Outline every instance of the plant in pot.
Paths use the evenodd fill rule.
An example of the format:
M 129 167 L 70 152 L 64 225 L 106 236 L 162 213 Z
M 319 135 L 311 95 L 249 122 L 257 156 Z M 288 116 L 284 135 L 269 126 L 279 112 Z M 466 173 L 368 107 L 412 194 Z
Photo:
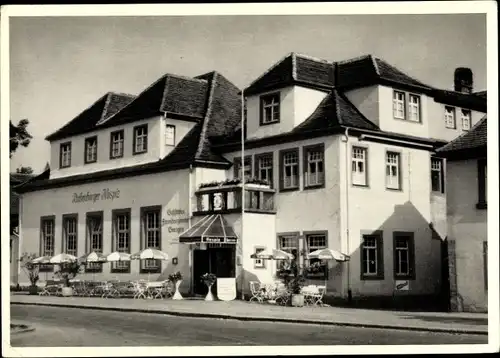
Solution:
M 58 265 L 59 269 L 53 274 L 63 280 L 62 296 L 73 296 L 73 290 L 70 283 L 70 280 L 75 278 L 79 273 L 82 273 L 84 266 L 83 264 L 77 261 L 73 261 L 75 262 L 62 263 Z
M 180 285 L 182 281 L 182 275 L 180 271 L 176 271 L 178 272 L 173 273 L 168 276 L 169 281 L 170 281 L 174 284 L 175 288 L 175 292 L 173 296 L 172 295 L 172 299 L 177 300 L 182 300 L 183 298 L 179 290 Z
M 34 295 L 38 293 L 38 288 L 37 283 L 39 280 L 39 266 L 30 262 L 37 257 L 35 254 L 24 253 L 21 257 L 20 262 L 21 260 L 21 267 L 28 277 L 30 281 L 29 292 L 30 295 Z
M 216 275 L 211 273 L 205 273 L 205 274 L 201 276 L 201 280 L 204 282 L 208 289 L 208 292 L 205 298 L 205 300 L 210 301 L 214 301 L 215 299 L 213 294 L 211 290 L 211 288 L 216 281 Z

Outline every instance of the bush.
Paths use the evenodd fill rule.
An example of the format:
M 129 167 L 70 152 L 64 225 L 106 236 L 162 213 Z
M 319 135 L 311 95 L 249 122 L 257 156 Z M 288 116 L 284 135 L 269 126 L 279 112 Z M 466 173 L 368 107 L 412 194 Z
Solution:
M 74 262 L 59 264 L 59 270 L 53 273 L 55 275 L 61 278 L 64 282 L 65 287 L 70 287 L 70 280 L 76 277 L 78 273 L 82 273 L 85 266 L 77 261 Z

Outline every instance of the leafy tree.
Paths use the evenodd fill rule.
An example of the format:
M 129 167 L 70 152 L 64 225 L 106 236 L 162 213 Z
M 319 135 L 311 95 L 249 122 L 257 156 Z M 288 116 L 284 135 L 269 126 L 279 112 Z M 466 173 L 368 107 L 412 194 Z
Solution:
M 26 147 L 30 144 L 31 139 L 33 138 L 31 134 L 27 131 L 27 127 L 29 123 L 28 119 L 21 119 L 16 127 L 10 120 L 10 158 L 14 153 L 18 149 L 19 145 Z
M 21 166 L 21 167 L 16 169 L 16 173 L 21 174 L 33 174 L 33 169 L 31 167 L 27 167 Z

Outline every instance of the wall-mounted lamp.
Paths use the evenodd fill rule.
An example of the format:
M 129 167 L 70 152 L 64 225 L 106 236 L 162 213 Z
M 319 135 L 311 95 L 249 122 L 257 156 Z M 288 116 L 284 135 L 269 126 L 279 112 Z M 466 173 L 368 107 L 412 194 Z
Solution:
M 173 265 L 177 265 L 178 263 L 178 259 L 179 258 L 176 257 L 172 258 L 172 263 Z

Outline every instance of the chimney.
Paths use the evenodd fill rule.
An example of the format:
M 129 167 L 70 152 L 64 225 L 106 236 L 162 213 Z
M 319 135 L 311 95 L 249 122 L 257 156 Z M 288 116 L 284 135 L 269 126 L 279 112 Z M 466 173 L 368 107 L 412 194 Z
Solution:
M 472 93 L 473 89 L 473 74 L 471 68 L 460 67 L 455 69 L 454 76 L 454 90 L 458 92 L 465 93 Z

